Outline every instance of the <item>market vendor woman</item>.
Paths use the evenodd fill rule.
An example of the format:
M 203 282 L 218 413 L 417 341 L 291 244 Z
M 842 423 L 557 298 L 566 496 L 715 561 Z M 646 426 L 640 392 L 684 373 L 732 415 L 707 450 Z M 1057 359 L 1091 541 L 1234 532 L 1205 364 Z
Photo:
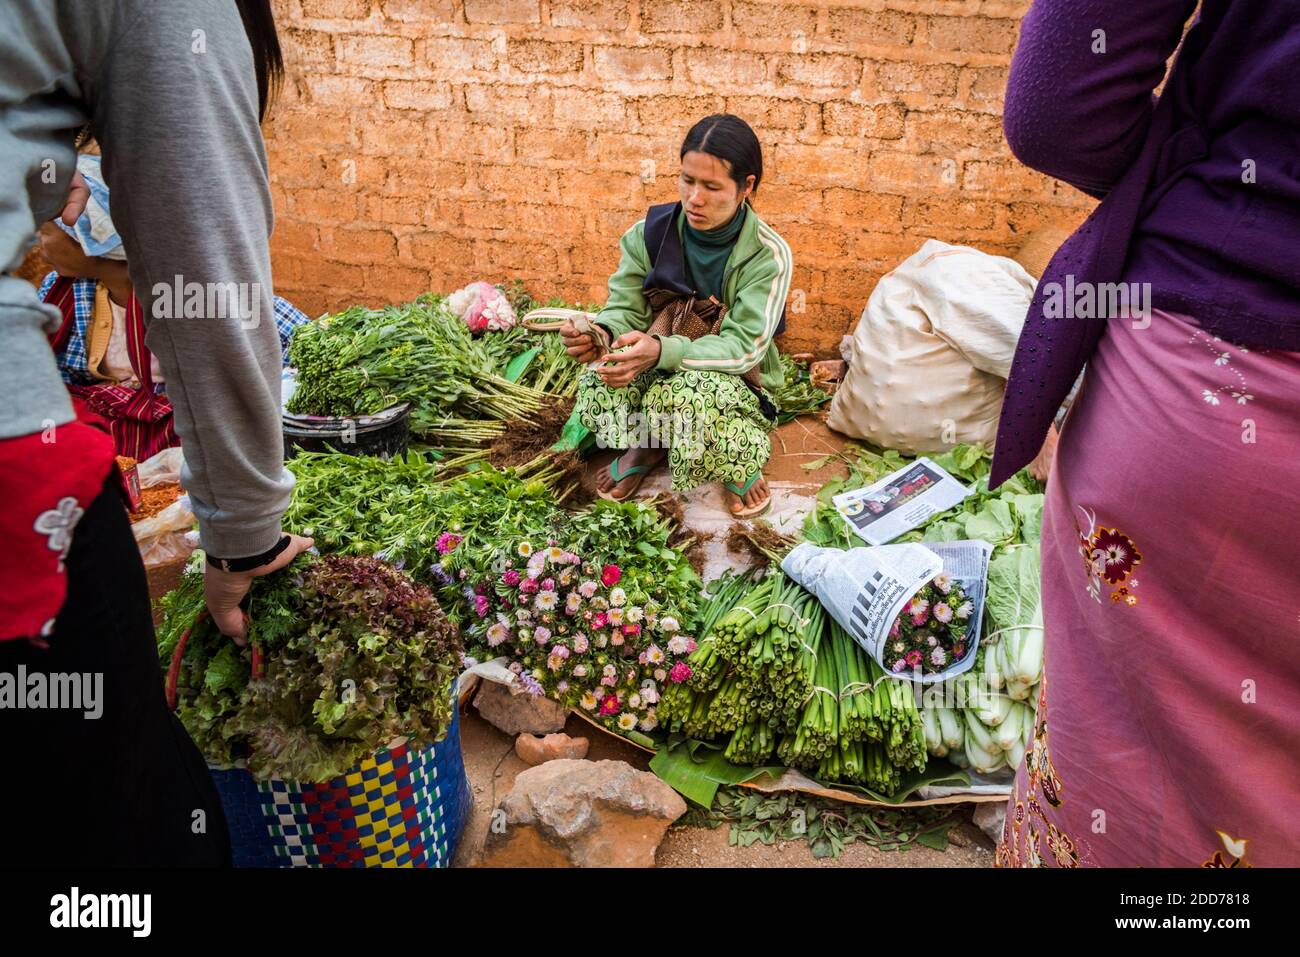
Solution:
M 608 285 L 608 299 L 596 318 L 597 334 L 587 334 L 569 321 L 561 331 L 570 354 L 582 363 L 602 358 L 605 331 L 611 341 L 600 366 L 582 372 L 576 406 L 579 417 L 603 445 L 626 450 L 597 479 L 601 496 L 618 500 L 630 497 L 648 473 L 667 458 L 676 490 L 718 481 L 728 491 L 732 515 L 749 518 L 770 506 L 770 493 L 761 472 L 771 453 L 769 434 L 777 413 L 770 394 L 784 379 L 774 338 L 781 332 L 793 261 L 787 243 L 755 213 L 751 200 L 762 178 L 761 147 L 751 126 L 733 115 L 712 115 L 693 125 L 680 149 L 679 202 L 654 206 L 621 237 L 621 260 Z

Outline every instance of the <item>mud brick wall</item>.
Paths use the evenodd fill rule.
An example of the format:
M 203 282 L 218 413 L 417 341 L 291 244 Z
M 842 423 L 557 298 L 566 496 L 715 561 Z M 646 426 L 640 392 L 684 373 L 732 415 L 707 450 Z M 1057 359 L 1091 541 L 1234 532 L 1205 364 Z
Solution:
M 1007 69 L 1028 0 L 424 0 L 278 0 L 277 7 L 288 80 L 266 128 L 277 222 L 273 245 L 277 290 L 313 314 L 350 305 L 403 301 L 429 289 L 450 290 L 472 279 L 524 280 L 533 293 L 602 303 L 620 235 L 650 204 L 676 199 L 677 150 L 689 125 L 709 112 L 732 111 L 755 125 L 767 165 L 756 207 L 792 246 L 796 266 L 785 349 L 830 352 L 856 319 L 876 280 L 930 237 L 1009 254 L 1038 225 L 1074 226 L 1093 205 L 1081 192 L 1019 166 L 1002 140 L 1000 116 Z

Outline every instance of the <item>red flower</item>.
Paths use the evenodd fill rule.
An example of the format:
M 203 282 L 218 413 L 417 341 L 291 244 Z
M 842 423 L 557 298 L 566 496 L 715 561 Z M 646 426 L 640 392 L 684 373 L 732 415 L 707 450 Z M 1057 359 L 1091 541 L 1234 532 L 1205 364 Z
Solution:
M 602 700 L 599 712 L 601 716 L 611 716 L 618 713 L 621 706 L 619 700 L 616 695 L 608 695 Z
M 678 661 L 670 671 L 668 676 L 670 681 L 674 683 L 680 683 L 689 679 L 692 674 L 692 670 L 686 662 L 682 661 Z
M 1101 575 L 1109 584 L 1116 585 L 1123 581 L 1135 565 L 1141 562 L 1142 557 L 1129 537 L 1114 529 L 1101 527 L 1091 541 L 1092 556 L 1102 562 Z
M 610 564 L 603 566 L 601 576 L 602 584 L 608 587 L 612 587 L 618 583 L 621 579 L 621 569 L 616 565 Z

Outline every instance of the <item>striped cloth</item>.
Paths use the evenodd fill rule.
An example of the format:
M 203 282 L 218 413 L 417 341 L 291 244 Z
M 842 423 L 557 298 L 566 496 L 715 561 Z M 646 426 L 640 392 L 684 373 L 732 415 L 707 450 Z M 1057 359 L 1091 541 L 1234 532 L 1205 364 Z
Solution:
M 133 296 L 126 310 L 127 349 L 133 370 L 140 383 L 139 388 L 96 380 L 90 371 L 87 347 L 88 330 L 93 317 L 97 285 L 94 279 L 69 279 L 50 272 L 39 289 L 41 299 L 58 307 L 63 315 L 63 324 L 50 340 L 61 372 L 70 393 L 83 399 L 89 408 L 109 422 L 117 454 L 144 461 L 163 450 L 180 444 L 174 429 L 172 407 L 165 395 L 165 383 L 154 383 L 152 373 L 152 356 L 144 342 L 145 328 L 140 300 Z M 282 351 L 282 361 L 286 361 L 293 329 L 310 319 L 279 296 L 274 299 L 274 314 Z

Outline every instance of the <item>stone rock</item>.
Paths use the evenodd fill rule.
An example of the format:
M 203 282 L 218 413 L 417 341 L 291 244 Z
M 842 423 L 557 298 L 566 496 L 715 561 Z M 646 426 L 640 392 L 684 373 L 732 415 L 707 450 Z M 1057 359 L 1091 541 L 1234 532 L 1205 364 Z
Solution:
M 638 771 L 626 762 L 557 759 L 523 771 L 516 778 L 512 791 L 497 805 L 479 864 L 488 867 L 653 867 L 655 853 L 669 825 L 687 811 L 684 800 L 652 773 Z
M 1006 816 L 1006 802 L 999 801 L 982 803 L 978 804 L 973 815 L 973 823 L 997 845 L 1002 839 Z
M 588 754 L 589 742 L 585 737 L 573 738 L 564 733 L 550 734 L 540 737 L 530 734 L 524 733 L 517 736 L 515 749 L 518 757 L 526 763 L 535 766 L 552 760 L 567 759 L 582 760 Z
M 501 731 L 511 735 L 523 733 L 536 734 L 546 734 L 562 730 L 567 720 L 567 711 L 558 703 L 542 696 L 534 696 L 515 688 L 490 681 L 483 680 L 473 702 L 483 718 Z

